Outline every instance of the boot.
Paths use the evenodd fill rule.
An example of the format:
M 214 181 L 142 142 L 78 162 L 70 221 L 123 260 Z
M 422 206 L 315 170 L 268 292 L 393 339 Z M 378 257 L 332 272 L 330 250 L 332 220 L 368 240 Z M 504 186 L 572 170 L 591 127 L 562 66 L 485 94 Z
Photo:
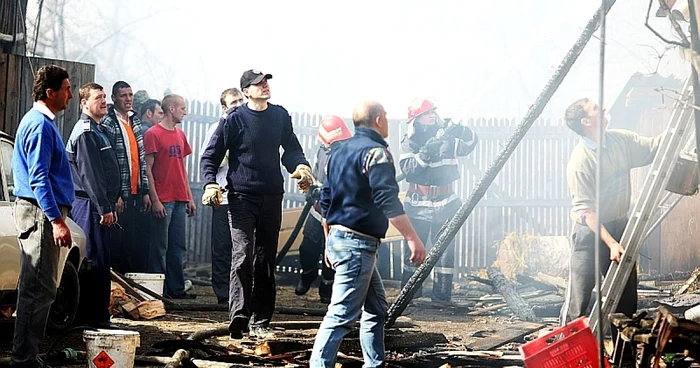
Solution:
M 433 302 L 438 303 L 444 303 L 449 304 L 451 301 L 452 286 L 453 274 L 448 274 L 436 273 L 436 279 L 433 285 L 432 293 L 431 298 Z
M 331 301 L 333 281 L 333 279 L 327 279 L 324 277 L 322 277 L 321 282 L 319 286 L 319 293 L 320 301 L 325 304 L 329 304 Z
M 306 294 L 310 289 L 312 284 L 315 280 L 318 275 L 318 270 L 317 268 L 309 270 L 303 272 L 295 289 L 295 294 L 300 296 Z

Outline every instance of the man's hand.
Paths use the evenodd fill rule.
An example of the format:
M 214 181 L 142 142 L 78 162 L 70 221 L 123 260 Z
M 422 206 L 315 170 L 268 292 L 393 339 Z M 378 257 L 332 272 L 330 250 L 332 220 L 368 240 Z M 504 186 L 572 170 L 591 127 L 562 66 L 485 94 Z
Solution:
M 119 197 L 116 204 L 116 212 L 120 214 L 121 213 L 124 211 L 124 202 L 121 197 Z
M 426 257 L 426 253 L 424 245 L 422 241 L 418 237 L 414 240 L 407 240 L 407 244 L 411 252 L 410 262 L 417 266 L 421 265 L 424 261 Z
M 56 246 L 70 248 L 72 245 L 72 238 L 70 230 L 62 217 L 51 222 L 53 231 L 53 235 Z
M 112 226 L 116 220 L 116 214 L 113 212 L 107 212 L 109 213 L 102 214 L 101 217 L 100 221 L 100 225 L 108 227 Z
M 141 211 L 145 213 L 150 212 L 152 205 L 149 194 L 145 194 L 143 197 L 143 206 Z
M 196 208 L 195 204 L 193 200 L 190 200 L 187 205 L 187 209 L 186 210 L 189 217 L 191 217 L 195 215 L 196 213 Z
M 223 199 L 221 188 L 218 184 L 214 183 L 210 183 L 205 186 L 204 192 L 202 196 L 202 204 L 206 206 L 211 206 L 216 207 L 220 205 Z
M 162 219 L 166 217 L 166 210 L 162 203 L 158 200 L 152 202 L 152 212 L 154 213 L 156 217 Z
M 313 179 L 312 171 L 310 167 L 304 164 L 301 164 L 296 167 L 296 170 L 292 173 L 290 177 L 294 179 L 298 179 L 297 186 L 303 193 L 307 193 L 309 189 L 314 182 L 314 177 Z
M 610 252 L 610 260 L 614 261 L 614 262 L 619 264 L 620 261 L 623 253 L 624 253 L 624 248 L 617 242 L 615 242 L 610 245 L 609 244 Z

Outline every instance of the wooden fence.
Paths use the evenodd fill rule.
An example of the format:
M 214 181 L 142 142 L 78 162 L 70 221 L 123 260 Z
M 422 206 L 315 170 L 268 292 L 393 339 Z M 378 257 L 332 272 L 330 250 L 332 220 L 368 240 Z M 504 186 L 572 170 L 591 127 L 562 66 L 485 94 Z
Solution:
M 85 83 L 94 81 L 95 69 L 94 65 L 68 61 L 31 57 L 0 53 L 0 130 L 13 136 L 22 117 L 33 106 L 32 89 L 35 72 L 44 65 L 54 64 L 67 69 L 74 97 L 70 102 L 66 110 L 58 114 L 55 122 L 66 141 L 71 131 L 80 114 L 78 90 Z
M 455 259 L 457 272 L 463 273 L 470 269 L 484 267 L 493 264 L 498 246 L 507 233 L 567 236 L 571 226 L 568 214 L 570 208 L 565 170 L 569 155 L 578 138 L 566 128 L 562 121 L 539 120 L 530 130 L 458 234 Z M 470 156 L 460 159 L 461 178 L 457 183 L 457 194 L 465 200 L 512 134 L 518 122 L 514 119 L 470 119 L 463 123 L 475 129 L 480 141 L 476 149 Z M 188 107 L 188 113 L 182 126 L 193 149 L 193 154 L 187 158 L 186 165 L 195 198 L 199 198 L 202 192 L 199 180 L 199 159 L 204 135 L 209 125 L 217 121 L 221 110 L 216 104 L 191 101 Z M 200 210 L 197 216 L 188 220 L 188 261 L 211 262 L 210 243 L 211 211 L 205 208 Z M 292 113 L 294 129 L 307 156 L 312 164 L 318 145 L 316 138 L 317 128 L 322 116 L 304 113 Z M 399 278 L 401 270 L 402 244 L 388 244 L 388 277 Z M 303 206 L 303 198 L 284 170 L 286 196 L 283 204 L 285 208 Z M 398 157 L 400 141 L 406 130 L 406 124 L 402 121 L 391 121 L 389 145 Z M 408 187 L 404 181 L 401 185 L 403 191 Z M 352 123 L 346 120 L 352 130 Z

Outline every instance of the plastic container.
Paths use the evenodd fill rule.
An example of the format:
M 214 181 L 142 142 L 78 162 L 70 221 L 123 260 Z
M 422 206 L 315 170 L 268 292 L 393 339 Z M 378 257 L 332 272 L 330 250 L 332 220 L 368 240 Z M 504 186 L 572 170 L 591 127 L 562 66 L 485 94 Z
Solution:
M 566 325 L 519 347 L 526 368 L 599 368 L 598 351 L 598 344 L 586 317 L 581 317 Z M 559 339 L 552 341 L 547 341 L 559 335 L 563 335 Z M 609 368 L 609 364 L 605 358 L 605 366 Z
M 138 284 L 143 286 L 148 289 L 161 296 L 163 295 L 165 275 L 164 274 L 154 273 L 126 273 L 124 276 L 129 278 Z M 140 291 L 138 292 L 148 299 L 152 299 L 154 298 Z
M 134 364 L 136 348 L 140 346 L 140 335 L 137 331 L 99 329 L 101 330 L 85 330 L 83 333 L 83 339 L 86 344 L 87 361 L 89 368 L 133 368 Z

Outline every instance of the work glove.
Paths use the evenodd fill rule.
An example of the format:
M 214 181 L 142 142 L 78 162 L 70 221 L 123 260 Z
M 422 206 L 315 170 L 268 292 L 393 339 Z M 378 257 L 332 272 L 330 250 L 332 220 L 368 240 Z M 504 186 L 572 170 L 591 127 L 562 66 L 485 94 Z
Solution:
M 202 196 L 202 204 L 208 206 L 216 207 L 220 205 L 223 199 L 221 188 L 218 184 L 214 183 L 210 184 L 207 184 L 204 189 L 204 192 Z
M 443 144 L 443 140 L 435 137 L 432 137 L 422 146 L 418 154 L 420 159 L 425 162 L 433 162 L 439 160 L 440 156 L 440 149 Z
M 303 193 L 307 193 L 309 189 L 314 182 L 314 177 L 313 179 L 312 171 L 310 167 L 304 164 L 301 164 L 296 167 L 296 170 L 292 173 L 290 177 L 294 179 L 298 179 L 297 186 Z
M 454 158 L 455 156 L 455 139 L 453 138 L 446 138 L 441 141 L 441 144 L 438 151 L 439 151 L 439 158 Z

